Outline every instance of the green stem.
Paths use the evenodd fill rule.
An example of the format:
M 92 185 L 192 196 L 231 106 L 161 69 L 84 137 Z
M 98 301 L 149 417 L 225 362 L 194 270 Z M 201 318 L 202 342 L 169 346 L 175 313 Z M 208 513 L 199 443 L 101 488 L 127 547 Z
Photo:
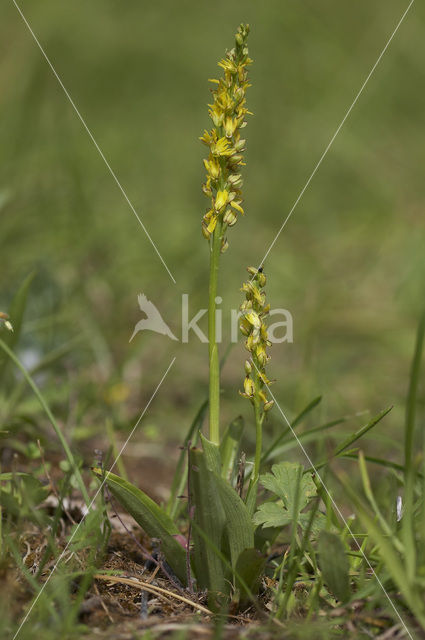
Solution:
M 256 443 L 254 464 L 253 473 L 253 483 L 255 484 L 259 477 L 261 460 L 262 448 L 262 429 L 263 417 L 261 413 L 260 405 L 260 401 L 256 393 L 254 401 L 254 407 L 256 430 Z
M 209 358 L 209 440 L 219 446 L 219 390 L 220 382 L 219 369 L 218 350 L 216 342 L 216 302 L 219 262 L 222 234 L 222 221 L 219 219 L 213 233 L 210 252 L 210 270 L 209 293 L 208 320 Z
M 246 503 L 251 513 L 253 513 L 255 509 L 258 489 L 258 482 L 259 478 L 262 454 L 262 429 L 264 418 L 264 414 L 261 409 L 261 401 L 258 394 L 261 387 L 261 381 L 258 372 L 258 363 L 253 359 L 254 366 L 256 370 L 255 375 L 254 413 L 255 417 L 256 435 L 256 444 L 253 470 L 247 494 Z

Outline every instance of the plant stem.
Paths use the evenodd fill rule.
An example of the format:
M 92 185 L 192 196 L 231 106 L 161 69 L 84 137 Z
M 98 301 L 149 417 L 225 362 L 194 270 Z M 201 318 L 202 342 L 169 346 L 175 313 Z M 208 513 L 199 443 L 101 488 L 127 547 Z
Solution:
M 220 378 L 219 369 L 218 350 L 216 342 L 216 303 L 218 272 L 222 233 L 222 220 L 219 219 L 212 236 L 210 255 L 209 305 L 208 308 L 208 328 L 209 350 L 209 440 L 219 446 L 219 394 Z
M 261 414 L 260 405 L 260 401 L 256 393 L 254 401 L 254 407 L 256 430 L 256 443 L 254 464 L 253 473 L 253 483 L 255 484 L 259 477 L 262 449 L 262 429 L 263 417 Z

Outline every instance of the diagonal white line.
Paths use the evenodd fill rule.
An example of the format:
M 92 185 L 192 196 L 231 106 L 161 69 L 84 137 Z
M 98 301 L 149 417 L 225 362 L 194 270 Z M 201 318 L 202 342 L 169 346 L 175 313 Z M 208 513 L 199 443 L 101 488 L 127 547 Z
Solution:
M 92 133 L 59 76 L 54 67 L 34 32 L 16 1 L 12 1 L 33 38 L 50 68 L 83 126 L 105 164 L 118 187 L 143 230 L 157 255 L 174 283 L 176 285 L 176 281 L 156 245 L 134 207 L 105 156 L 94 137 Z
M 137 427 L 144 416 L 175 361 L 177 357 L 174 357 L 162 377 L 137 421 L 131 431 L 127 439 L 121 448 L 112 465 L 105 475 L 105 477 L 100 485 L 82 518 L 74 530 L 67 543 L 53 567 L 49 576 L 41 588 L 22 621 L 15 634 L 12 640 L 16 640 L 17 637 L 32 611 L 34 607 L 59 564 L 70 545 L 78 530 L 91 508 L 104 485 L 108 474 L 112 471 L 127 445 Z
M 414 640 L 414 639 L 399 612 L 390 597 L 383 584 L 357 540 L 352 530 L 333 497 L 315 466 L 301 441 L 297 435 L 290 422 L 277 400 L 269 388 L 268 391 L 274 401 L 297 443 L 301 449 L 311 468 L 319 480 L 330 500 L 334 508 L 343 522 L 360 553 L 374 576 L 397 616 L 410 638 Z M 259 374 L 260 372 L 253 359 L 250 360 Z
M 411 0 L 407 8 L 404 12 L 394 30 L 362 85 L 355 98 L 335 132 L 316 165 L 284 221 L 281 226 L 272 242 L 268 248 L 259 266 L 263 265 L 270 252 L 274 246 L 287 223 L 311 182 L 336 138 L 369 81 L 375 70 L 388 48 L 398 30 L 414 2 L 414 0 Z

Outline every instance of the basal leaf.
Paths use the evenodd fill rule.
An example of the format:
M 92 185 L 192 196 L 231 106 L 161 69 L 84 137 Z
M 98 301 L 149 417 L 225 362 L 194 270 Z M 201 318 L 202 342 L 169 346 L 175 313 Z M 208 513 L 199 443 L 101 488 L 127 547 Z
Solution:
M 217 474 L 221 474 L 221 457 L 220 450 L 219 446 L 209 440 L 202 434 L 200 436 L 205 457 L 206 464 L 209 470 L 213 471 Z
M 220 477 L 214 474 L 217 489 L 224 512 L 226 517 L 225 526 L 228 542 L 232 566 L 234 569 L 241 553 L 246 549 L 254 546 L 254 529 L 250 515 L 247 508 L 235 490 L 224 480 Z
M 142 491 L 127 481 L 108 471 L 105 476 L 105 481 L 111 493 L 121 505 L 129 513 L 151 538 L 158 538 L 161 542 L 161 550 L 171 568 L 182 583 L 186 584 L 187 580 L 186 557 L 186 552 L 176 538 L 181 534 L 169 516 L 148 496 Z M 99 469 L 92 470 L 99 479 L 103 479 L 103 472 Z
M 325 584 L 337 599 L 344 603 L 350 599 L 349 562 L 343 543 L 338 535 L 324 530 L 320 533 L 318 542 L 319 564 Z
M 221 592 L 226 594 L 229 590 L 232 577 L 229 564 L 235 572 L 238 560 L 245 549 L 254 547 L 254 529 L 248 510 L 234 489 L 220 476 L 210 469 L 210 461 L 205 452 L 193 448 L 190 452 L 190 469 L 191 491 L 193 498 L 195 527 L 194 532 L 194 566 L 199 588 L 205 588 L 214 593 Z M 205 543 L 205 536 L 211 544 Z M 220 554 L 226 559 L 225 563 Z
M 224 479 L 230 481 L 234 475 L 236 462 L 240 446 L 241 439 L 244 427 L 244 423 L 243 418 L 240 416 L 230 423 L 224 435 L 220 446 L 220 450 L 222 463 L 221 474 Z
M 225 521 L 225 513 L 218 494 L 213 474 L 208 468 L 205 452 L 194 448 L 189 451 L 189 470 L 190 488 L 194 510 L 193 519 L 196 525 L 193 530 L 194 547 L 193 552 L 193 562 L 198 588 L 207 589 L 211 592 L 215 593 L 228 591 L 228 584 L 226 580 L 226 569 L 223 565 L 221 558 L 214 551 L 215 546 L 221 553 L 223 544 Z M 204 539 L 205 535 L 212 544 L 208 545 Z
M 247 597 L 257 593 L 259 588 L 259 577 L 265 565 L 265 558 L 258 549 L 252 548 L 247 548 L 240 554 L 236 564 L 236 587 L 240 589 L 243 594 Z M 244 596 L 241 600 L 245 600 Z M 248 587 L 249 592 L 246 591 Z

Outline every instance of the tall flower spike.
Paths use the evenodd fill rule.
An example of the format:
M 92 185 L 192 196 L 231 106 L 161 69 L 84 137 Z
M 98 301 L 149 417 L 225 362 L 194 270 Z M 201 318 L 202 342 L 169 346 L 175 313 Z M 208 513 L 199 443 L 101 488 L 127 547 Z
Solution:
M 222 239 L 221 250 L 226 250 L 227 242 L 224 236 L 226 229 L 236 224 L 238 212 L 243 214 L 241 189 L 243 184 L 240 168 L 243 164 L 243 153 L 245 146 L 245 140 L 241 139 L 241 129 L 246 126 L 245 116 L 250 113 L 246 107 L 246 91 L 249 86 L 247 68 L 251 64 L 246 43 L 250 27 L 241 23 L 235 36 L 235 45 L 218 64 L 224 71 L 224 76 L 218 80 L 209 80 L 216 85 L 212 91 L 213 103 L 209 105 L 209 114 L 214 125 L 210 132 L 206 131 L 200 139 L 209 149 L 209 157 L 203 161 L 207 172 L 203 191 L 211 200 L 211 206 L 203 217 L 202 228 L 203 234 L 208 240 L 216 228 L 218 220 L 222 223 L 220 227 Z
M 271 382 L 266 375 L 266 365 L 270 359 L 266 349 L 272 345 L 268 339 L 266 318 L 270 310 L 270 305 L 266 304 L 266 297 L 264 289 L 266 282 L 266 277 L 262 268 L 249 267 L 248 271 L 252 277 L 244 283 L 241 290 L 245 293 L 245 299 L 240 308 L 242 315 L 240 323 L 240 331 L 246 338 L 245 345 L 251 356 L 251 361 L 247 360 L 245 364 L 244 390 L 240 394 L 251 401 L 254 408 L 256 431 L 256 446 L 253 473 L 250 488 L 254 490 L 256 494 L 260 468 L 262 447 L 262 426 L 266 413 L 272 408 L 274 401 L 267 398 L 266 391 Z

